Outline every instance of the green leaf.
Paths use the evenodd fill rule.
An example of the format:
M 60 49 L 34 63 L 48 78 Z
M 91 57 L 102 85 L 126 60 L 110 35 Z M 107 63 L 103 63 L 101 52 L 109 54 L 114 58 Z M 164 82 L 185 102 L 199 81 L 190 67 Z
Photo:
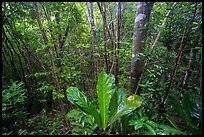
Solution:
M 129 96 L 130 97 L 124 99 L 119 105 L 117 109 L 117 111 L 115 115 L 110 118 L 108 126 L 109 125 L 110 125 L 121 117 L 126 114 L 128 114 L 137 108 L 141 106 L 142 102 L 142 98 L 140 96 L 136 95 L 133 95 Z
M 130 115 L 124 115 L 122 116 L 120 121 L 119 121 L 122 125 L 121 129 L 123 133 L 124 134 L 128 134 L 129 131 L 130 133 L 129 122 L 132 118 L 132 114 L 128 114 Z
M 115 114 L 117 110 L 118 103 L 117 99 L 118 101 L 118 96 L 117 91 L 116 89 L 112 96 L 110 103 L 110 117 L 111 117 Z
M 111 96 L 114 90 L 113 89 L 114 80 L 114 76 L 110 74 L 106 74 L 105 70 L 103 69 L 101 73 L 99 75 L 97 85 L 97 93 L 99 106 L 101 118 L 102 126 L 103 130 L 105 131 L 105 130 L 107 126 L 108 116 L 109 107 Z
M 71 118 L 78 119 L 78 116 L 81 112 L 75 109 L 70 110 L 68 113 L 67 113 L 65 117 L 68 119 Z
M 144 122 L 142 120 L 138 119 L 139 120 L 132 120 L 130 123 L 130 125 L 134 125 L 135 130 L 137 130 L 143 127 Z
M 191 108 L 190 95 L 189 96 L 188 92 L 185 92 L 183 96 L 183 104 L 185 115 L 186 121 L 188 126 L 189 123 L 192 123 L 191 112 Z
M 116 113 L 117 109 L 117 108 L 121 102 L 123 99 L 124 101 L 124 99 L 127 95 L 127 93 L 125 93 L 124 89 L 119 88 L 118 90 L 115 90 L 111 98 L 110 105 L 110 117 L 111 117 Z
M 182 135 L 186 135 L 186 133 L 179 130 L 177 130 L 169 126 L 165 125 L 159 125 L 159 128 L 163 129 L 163 133 L 164 132 L 168 134 L 173 134 Z
M 144 124 L 147 128 L 149 132 L 147 133 L 151 135 L 156 135 L 156 134 L 153 128 L 149 125 L 145 123 Z
M 81 124 L 78 122 L 71 122 L 71 124 L 77 126 L 81 127 Z
M 178 96 L 174 93 L 170 94 L 170 103 L 172 104 L 173 108 L 178 114 L 181 118 L 185 115 L 185 114 L 181 105 L 179 101 L 179 100 Z
M 169 122 L 175 127 L 173 128 L 177 128 L 175 129 L 180 130 L 178 127 L 178 126 L 175 122 L 168 114 L 164 113 L 164 114 Z
M 148 120 L 144 123 L 148 123 L 147 124 L 152 126 L 153 127 L 157 127 L 159 125 L 153 121 L 149 120 Z
M 86 96 L 75 87 L 69 87 L 67 90 L 67 99 L 73 104 L 79 107 L 80 109 L 88 114 L 92 115 L 95 118 L 96 122 L 100 129 L 101 129 L 101 123 L 99 115 L 97 110 L 93 104 L 88 100 Z
M 86 96 L 75 87 L 69 87 L 67 90 L 67 99 L 73 104 L 78 106 L 79 107 L 83 110 L 87 112 L 89 111 L 89 107 L 91 103 L 89 102 Z

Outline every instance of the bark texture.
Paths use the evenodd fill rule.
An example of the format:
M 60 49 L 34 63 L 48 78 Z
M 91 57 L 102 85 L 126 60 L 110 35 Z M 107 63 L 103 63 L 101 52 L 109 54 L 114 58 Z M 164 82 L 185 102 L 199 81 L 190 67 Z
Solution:
M 108 61 L 109 63 L 108 59 L 107 46 L 108 35 L 108 33 L 110 38 L 110 35 L 107 27 L 106 14 L 106 10 L 105 5 L 102 1 L 101 3 L 97 2 L 99 9 L 102 15 L 103 22 L 103 26 L 104 38 L 104 53 L 105 51 L 104 56 L 105 60 L 104 67 L 105 68 L 107 73 L 109 72 L 109 64 Z
M 153 6 L 153 2 L 138 2 L 137 7 L 137 12 L 134 24 L 133 41 L 132 53 L 131 68 L 131 92 L 134 93 L 136 89 L 139 79 L 141 75 L 144 70 L 144 65 L 145 67 L 144 60 L 140 53 L 142 53 L 144 50 L 146 42 L 147 32 L 147 23 L 149 19 L 150 14 Z M 140 93 L 141 92 L 136 93 L 139 95 Z
M 99 72 L 98 63 L 98 59 L 96 55 L 96 51 L 95 47 L 97 46 L 96 29 L 94 21 L 93 7 L 92 2 L 87 2 L 87 4 L 86 2 L 87 6 L 89 17 L 88 15 L 91 27 L 92 39 L 92 45 L 93 43 L 92 50 L 92 55 L 93 65 L 93 69 L 94 81 L 96 80 L 97 76 L 97 75 Z M 95 82 L 93 85 L 93 88 L 95 88 Z
M 115 83 L 116 86 L 118 86 L 118 81 L 119 69 L 119 65 L 118 67 L 119 63 L 119 55 L 120 41 L 120 33 L 121 19 L 121 4 L 122 3 L 118 2 L 118 18 L 117 33 L 117 44 L 115 44 L 115 59 L 114 66 L 115 64 L 114 69 Z

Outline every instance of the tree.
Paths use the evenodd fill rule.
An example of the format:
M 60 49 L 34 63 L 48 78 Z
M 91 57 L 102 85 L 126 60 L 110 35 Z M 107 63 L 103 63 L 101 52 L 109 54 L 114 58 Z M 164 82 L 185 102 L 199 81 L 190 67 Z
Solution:
M 131 68 L 131 87 L 130 89 L 132 93 L 134 93 L 136 89 L 137 85 L 138 82 L 142 72 L 144 71 L 144 59 L 142 59 L 144 54 L 141 53 L 144 51 L 146 41 L 147 33 L 147 25 L 151 11 L 153 6 L 153 2 L 138 2 L 137 7 L 137 12 L 134 24 L 133 41 L 132 53 Z M 139 95 L 140 93 L 141 92 L 136 93 Z
M 93 45 L 92 50 L 93 66 L 94 75 L 93 73 L 94 77 L 95 80 L 96 78 L 99 70 L 98 69 L 98 59 L 97 59 L 95 46 L 97 46 L 96 30 L 95 24 L 94 21 L 93 7 L 92 2 L 86 2 L 87 7 L 88 11 L 88 15 L 91 27 L 92 39 L 92 43 Z M 94 85 L 96 84 L 92 84 Z M 92 86 L 94 87 L 96 86 Z
M 47 49 L 48 54 L 51 66 L 52 74 L 53 74 L 53 78 L 55 83 L 56 89 L 59 93 L 60 91 L 60 87 L 58 77 L 57 77 L 55 64 L 53 59 L 53 55 L 51 47 L 47 44 L 50 42 L 48 42 L 48 38 L 47 35 L 43 29 L 43 24 L 41 20 L 40 13 L 37 2 L 34 2 L 34 7 L 36 15 L 36 18 L 41 32 L 43 37 L 44 43 L 47 47 L 48 45 Z M 61 108 L 62 113 L 65 113 L 63 108 Z
M 118 17 L 117 32 L 117 39 L 116 37 L 117 41 L 117 44 L 113 45 L 115 46 L 114 48 L 115 52 L 115 56 L 114 69 L 115 83 L 117 87 L 118 85 L 118 81 L 119 67 L 118 68 L 119 62 L 119 55 L 120 41 L 120 33 L 121 19 L 121 4 L 122 3 L 118 2 Z
M 106 10 L 105 3 L 101 2 L 102 3 L 97 2 L 99 9 L 102 15 L 103 22 L 103 26 L 104 38 L 104 53 L 105 51 L 104 56 L 105 60 L 104 67 L 105 67 L 107 72 L 109 72 L 109 63 L 108 59 L 107 44 L 108 36 L 109 32 L 108 34 L 109 31 L 108 30 L 106 16 Z

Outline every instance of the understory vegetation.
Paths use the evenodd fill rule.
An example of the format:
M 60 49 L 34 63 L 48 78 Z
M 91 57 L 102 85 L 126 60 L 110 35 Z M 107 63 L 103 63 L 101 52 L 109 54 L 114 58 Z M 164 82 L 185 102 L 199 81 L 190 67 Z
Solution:
M 8 135 L 202 135 L 202 2 L 2 2 L 2 109 L 2 135 Z

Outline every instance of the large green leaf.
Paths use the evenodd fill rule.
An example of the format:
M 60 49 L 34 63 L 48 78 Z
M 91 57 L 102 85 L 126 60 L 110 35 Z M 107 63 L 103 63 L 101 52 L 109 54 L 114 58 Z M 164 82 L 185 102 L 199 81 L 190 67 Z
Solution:
M 117 112 L 117 108 L 122 101 L 123 99 L 124 101 L 124 99 L 127 95 L 128 94 L 124 91 L 125 90 L 120 88 L 116 90 L 115 90 L 111 98 L 110 105 L 110 117 L 112 117 Z
M 95 119 L 96 122 L 100 129 L 101 129 L 101 122 L 97 109 L 95 107 L 87 98 L 83 93 L 84 92 L 80 92 L 76 87 L 69 87 L 67 90 L 67 99 L 73 104 L 79 107 L 80 109 L 88 114 L 92 115 Z
M 118 88 L 113 94 L 111 98 L 110 105 L 110 113 L 109 117 L 112 117 L 117 112 L 117 108 L 124 98 L 127 97 L 128 93 L 127 91 L 124 90 L 126 89 Z M 113 123 L 112 128 L 112 130 L 118 130 L 118 126 L 116 125 L 122 125 L 121 129 L 123 133 L 123 134 L 127 134 L 128 130 L 129 130 L 128 127 L 129 121 L 131 118 L 130 116 L 126 115 L 125 115 L 121 117 L 120 121 L 118 121 L 120 124 L 115 123 L 117 122 Z
M 110 74 L 106 74 L 105 70 L 103 69 L 101 73 L 99 75 L 97 85 L 97 93 L 99 106 L 101 118 L 102 126 L 102 127 L 105 132 L 105 130 L 107 126 L 108 116 L 109 106 L 112 93 L 113 95 L 114 88 L 113 90 L 114 80 L 114 76 Z
M 110 125 L 121 117 L 126 114 L 128 114 L 137 108 L 141 106 L 142 102 L 142 98 L 140 96 L 136 95 L 132 95 L 129 97 L 124 99 L 119 105 L 117 109 L 117 111 L 114 116 L 113 116 L 110 118 L 108 126 Z
M 111 98 L 110 103 L 110 117 L 114 115 L 115 114 L 117 110 L 118 103 L 117 99 L 118 101 L 118 97 L 117 90 L 115 90 Z

